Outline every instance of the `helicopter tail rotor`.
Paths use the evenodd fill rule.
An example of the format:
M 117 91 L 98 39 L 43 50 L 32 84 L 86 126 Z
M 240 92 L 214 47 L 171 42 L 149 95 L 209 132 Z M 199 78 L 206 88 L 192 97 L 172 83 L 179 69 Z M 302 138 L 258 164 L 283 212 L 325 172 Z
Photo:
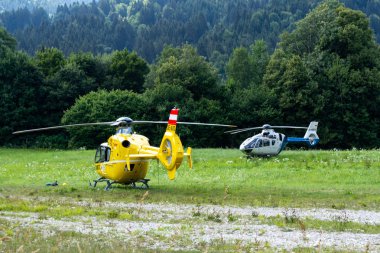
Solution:
M 188 164 L 189 168 L 192 169 L 193 165 L 192 161 L 192 157 L 191 152 L 192 154 L 192 149 L 193 148 L 189 147 L 188 146 L 187 151 L 185 154 L 186 158 L 187 156 Z

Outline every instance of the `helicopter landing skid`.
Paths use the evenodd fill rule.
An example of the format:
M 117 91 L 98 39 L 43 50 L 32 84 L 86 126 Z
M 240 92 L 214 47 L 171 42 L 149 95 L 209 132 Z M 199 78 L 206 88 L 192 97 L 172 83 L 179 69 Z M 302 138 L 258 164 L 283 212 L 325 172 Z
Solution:
M 142 188 L 149 189 L 148 181 L 149 183 L 150 179 L 149 179 L 142 179 L 135 182 L 132 182 L 132 188 Z M 141 183 L 144 184 L 140 187 L 137 187 L 136 184 L 137 183 Z
M 116 181 L 112 181 L 108 179 L 102 177 L 100 178 L 92 181 L 94 182 L 93 186 L 91 182 L 89 182 L 89 184 L 90 186 L 95 188 L 97 184 L 97 183 L 101 182 L 105 182 L 107 183 L 107 187 L 106 185 L 105 189 L 107 191 L 111 188 L 112 184 L 117 183 Z M 135 182 L 130 183 L 134 189 L 141 188 L 149 189 L 148 181 L 149 183 L 150 179 L 142 179 Z M 144 184 L 140 187 L 136 186 L 136 183 L 141 183 Z M 129 184 L 128 182 L 127 184 Z
M 111 187 L 114 182 L 115 184 L 115 181 L 112 181 L 112 182 L 109 180 L 105 178 L 102 177 L 96 180 L 92 180 L 94 181 L 94 183 L 93 187 L 95 188 L 97 184 L 97 183 L 101 182 L 105 182 L 107 183 L 107 187 L 106 185 L 105 190 L 108 191 Z M 91 182 L 90 181 L 89 185 L 92 186 Z

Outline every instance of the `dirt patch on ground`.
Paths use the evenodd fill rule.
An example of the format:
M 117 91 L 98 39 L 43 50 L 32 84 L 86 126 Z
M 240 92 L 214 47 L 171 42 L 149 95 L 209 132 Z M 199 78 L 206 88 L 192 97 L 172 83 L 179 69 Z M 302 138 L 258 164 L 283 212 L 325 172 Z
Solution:
M 199 245 L 220 243 L 248 245 L 268 245 L 274 249 L 290 251 L 297 247 L 320 248 L 326 247 L 342 250 L 380 252 L 380 234 L 374 234 L 328 231 L 303 228 L 289 228 L 261 223 L 259 217 L 291 217 L 299 219 L 311 218 L 315 220 L 353 222 L 371 225 L 380 225 L 380 212 L 360 210 L 306 209 L 254 207 L 241 207 L 210 205 L 191 205 L 164 203 L 157 204 L 147 203 L 104 202 L 80 201 L 65 198 L 54 199 L 40 198 L 32 198 L 36 201 L 50 201 L 53 206 L 69 202 L 72 206 L 93 208 L 100 207 L 107 210 L 132 214 L 126 218 L 106 218 L 91 216 L 77 216 L 61 219 L 55 219 L 51 217 L 42 217 L 37 213 L 13 212 L 0 212 L 0 218 L 12 222 L 17 222 L 24 226 L 30 226 L 44 232 L 44 236 L 53 236 L 55 231 L 73 231 L 90 235 L 100 235 L 114 238 L 128 242 L 135 241 L 143 237 L 141 247 L 150 249 L 195 250 L 199 249 Z

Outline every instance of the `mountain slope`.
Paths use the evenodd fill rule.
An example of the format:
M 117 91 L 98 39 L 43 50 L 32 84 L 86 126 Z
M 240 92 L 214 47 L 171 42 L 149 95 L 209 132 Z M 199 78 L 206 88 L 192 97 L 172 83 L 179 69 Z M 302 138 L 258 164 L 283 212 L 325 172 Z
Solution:
M 149 62 L 153 61 L 162 50 L 164 46 L 169 44 L 176 46 L 186 43 L 196 46 L 199 52 L 218 65 L 225 63 L 233 49 L 240 46 L 248 46 L 258 39 L 265 39 L 270 49 L 274 49 L 282 32 L 292 30 L 296 21 L 302 19 L 308 12 L 319 4 L 322 0 L 244 0 L 228 1 L 206 0 L 184 0 L 180 1 L 170 0 L 100 0 L 86 5 L 77 3 L 58 7 L 57 11 L 53 17 L 49 17 L 42 9 L 36 9 L 32 11 L 24 9 L 1 14 L 0 19 L 6 29 L 15 35 L 19 43 L 19 48 L 32 54 L 42 46 L 59 48 L 66 54 L 79 51 L 90 51 L 97 54 L 109 52 L 113 50 L 127 48 L 135 51 Z M 365 11 L 370 18 L 372 27 L 377 35 L 377 41 L 380 41 L 380 0 L 367 1 L 345 0 L 347 6 Z M 49 4 L 73 1 L 46 0 Z M 31 1 L 17 1 L 26 3 Z
M 59 5 L 70 4 L 72 4 L 79 1 L 77 0 L 1 0 L 0 3 L 0 12 L 16 10 L 22 8 L 27 8 L 30 10 L 36 9 L 37 8 L 42 7 L 49 13 L 54 14 L 56 10 Z M 81 0 L 80 2 L 88 3 L 92 1 L 93 0 Z

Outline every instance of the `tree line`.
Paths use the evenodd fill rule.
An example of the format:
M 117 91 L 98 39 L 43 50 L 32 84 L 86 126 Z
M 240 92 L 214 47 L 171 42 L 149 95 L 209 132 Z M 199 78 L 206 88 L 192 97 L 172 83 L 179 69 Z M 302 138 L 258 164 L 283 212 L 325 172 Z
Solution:
M 7 11 L 0 14 L 0 21 L 16 38 L 19 44 L 18 48 L 23 50 L 32 55 L 42 46 L 59 48 L 67 56 L 73 52 L 91 52 L 95 54 L 110 53 L 114 50 L 122 50 L 126 48 L 130 51 L 135 51 L 143 58 L 151 64 L 159 56 L 165 45 L 180 46 L 185 43 L 189 43 L 195 47 L 200 55 L 204 56 L 217 67 L 220 73 L 224 75 L 224 66 L 234 48 L 242 46 L 247 47 L 260 39 L 264 40 L 272 53 L 275 48 L 282 32 L 294 30 L 295 22 L 305 17 L 308 12 L 319 4 L 323 0 L 271 0 L 267 1 L 255 0 L 218 1 L 214 0 L 186 0 L 182 1 L 166 0 L 147 0 L 143 1 L 129 0 L 99 0 L 85 4 L 81 1 L 68 5 L 60 5 L 52 16 L 48 15 L 47 11 L 41 7 L 31 9 L 26 7 L 11 11 Z M 376 35 L 377 41 L 380 42 L 380 0 L 341 0 L 349 7 L 360 10 L 366 13 L 370 19 L 370 24 Z
M 125 49 L 99 55 L 80 52 L 66 56 L 62 50 L 52 47 L 39 48 L 32 57 L 16 49 L 17 41 L 4 29 L 0 27 L 0 113 L 2 117 L 0 124 L 0 145 L 7 146 L 15 145 L 63 148 L 94 147 L 105 140 L 115 130 L 108 127 L 71 128 L 67 131 L 55 131 L 17 136 L 10 134 L 16 130 L 62 124 L 110 121 L 122 116 L 128 116 L 136 120 L 166 120 L 170 109 L 174 106 L 180 107 L 180 121 L 212 122 L 236 124 L 241 127 L 259 126 L 265 123 L 287 125 L 306 125 L 313 120 L 320 121 L 319 132 L 322 148 L 372 148 L 380 146 L 379 136 L 380 122 L 379 112 L 380 92 L 380 48 L 369 25 L 369 20 L 363 12 L 350 9 L 335 0 L 326 0 L 310 12 L 306 17 L 295 24 L 294 30 L 282 33 L 276 48 L 273 53 L 265 40 L 257 40 L 248 46 L 236 47 L 229 56 L 225 65 L 226 81 L 221 78 L 216 67 L 198 52 L 196 47 L 187 43 L 180 46 L 165 46 L 153 64 L 149 64 L 136 52 Z M 216 128 L 180 126 L 178 130 L 184 143 L 198 147 L 235 147 L 252 132 L 231 137 Z M 157 145 L 164 130 L 163 126 L 145 125 L 137 126 L 136 130 L 151 138 L 151 142 Z M 285 132 L 302 136 L 300 132 Z

